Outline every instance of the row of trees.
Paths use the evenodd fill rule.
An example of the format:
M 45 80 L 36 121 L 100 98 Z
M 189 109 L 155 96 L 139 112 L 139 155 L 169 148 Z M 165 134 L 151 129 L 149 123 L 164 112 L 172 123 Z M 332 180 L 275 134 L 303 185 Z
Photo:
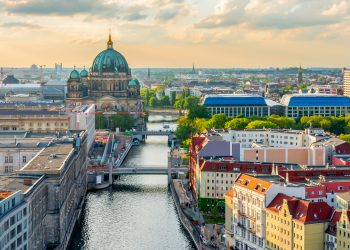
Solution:
M 95 125 L 96 129 L 110 129 L 114 130 L 115 128 L 119 128 L 123 131 L 131 129 L 134 125 L 134 119 L 131 115 L 125 114 L 115 114 L 111 115 L 109 123 L 107 117 L 102 114 L 97 114 L 95 117 Z
M 167 107 L 172 106 L 175 104 L 176 94 L 176 92 L 174 97 L 172 94 L 171 98 L 165 95 L 164 89 L 160 88 L 158 88 L 153 90 L 145 89 L 141 90 L 141 97 L 143 98 L 145 106 L 152 107 Z M 159 93 L 160 97 L 160 99 L 157 98 L 157 93 Z
M 334 134 L 338 135 L 346 133 L 350 133 L 350 116 L 344 117 L 333 117 L 335 116 L 327 117 L 318 116 L 302 117 L 296 121 L 293 119 L 288 117 L 273 115 L 266 117 L 253 117 L 245 118 L 241 116 L 234 118 L 230 118 L 223 114 L 217 114 L 208 119 L 202 116 L 198 117 L 181 117 L 178 122 L 178 126 L 176 132 L 177 137 L 183 141 L 189 138 L 191 134 L 199 133 L 208 128 L 216 128 L 220 129 L 224 128 L 229 129 L 261 129 L 265 128 L 280 129 L 304 129 L 310 127 L 321 128 Z M 350 141 L 350 135 L 342 135 L 341 138 Z

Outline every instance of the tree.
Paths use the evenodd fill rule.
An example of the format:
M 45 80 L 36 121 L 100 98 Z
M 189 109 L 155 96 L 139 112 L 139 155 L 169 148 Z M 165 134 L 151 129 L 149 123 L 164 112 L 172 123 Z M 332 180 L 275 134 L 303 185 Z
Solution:
M 160 106 L 169 106 L 170 104 L 170 102 L 169 97 L 164 95 L 165 96 L 162 96 L 159 102 Z
M 246 118 L 235 118 L 225 123 L 225 128 L 234 129 L 242 129 L 246 128 L 246 127 L 251 121 L 250 119 Z
M 216 114 L 211 117 L 211 118 L 208 122 L 208 126 L 211 128 L 224 128 L 225 126 L 226 121 L 227 123 L 228 117 L 224 114 Z
M 184 104 L 184 108 L 186 109 L 190 109 L 192 107 L 196 105 L 198 105 L 199 101 L 199 98 L 194 96 L 188 96 L 190 97 L 186 97 Z
M 261 129 L 265 128 L 265 129 L 269 128 L 273 128 L 274 129 L 279 127 L 276 124 L 269 121 L 263 121 L 255 120 L 257 121 L 253 121 L 248 124 L 246 128 L 249 129 Z
M 205 107 L 201 105 L 195 104 L 197 105 L 192 106 L 189 108 L 188 117 L 193 120 L 193 119 L 198 118 L 208 118 L 209 115 L 208 114 L 206 107 Z
M 176 100 L 176 92 L 174 91 L 169 92 L 171 93 L 170 96 L 170 104 L 173 105 L 175 104 Z
M 294 128 L 296 124 L 295 123 L 294 119 L 290 118 L 291 117 L 286 117 L 282 116 L 282 117 L 276 115 L 272 115 L 268 117 L 267 118 L 266 120 L 276 124 L 279 128 L 283 129 L 287 129 Z
M 156 97 L 154 96 L 152 96 L 149 101 L 149 106 L 152 107 L 156 107 L 158 105 L 158 101 Z
M 350 134 L 342 134 L 338 137 L 340 137 L 340 139 L 350 143 Z
M 107 127 L 107 118 L 102 114 L 96 114 L 95 117 L 95 125 L 96 129 L 106 129 Z
M 119 128 L 124 131 L 132 128 L 134 124 L 134 120 L 132 116 L 130 115 L 113 114 L 111 117 L 112 125 L 113 129 L 118 128 Z
M 178 125 L 176 129 L 175 134 L 178 139 L 182 141 L 186 139 L 191 135 L 193 131 L 191 130 L 193 129 L 191 125 L 192 121 L 189 118 L 185 117 L 180 117 L 178 121 Z
M 193 131 L 196 133 L 200 133 L 207 128 L 207 123 L 208 123 L 206 119 L 202 118 L 198 118 L 194 119 L 194 120 L 192 124 L 193 128 Z
M 183 109 L 184 107 L 184 99 L 180 99 L 176 101 L 174 105 L 174 108 L 179 109 Z

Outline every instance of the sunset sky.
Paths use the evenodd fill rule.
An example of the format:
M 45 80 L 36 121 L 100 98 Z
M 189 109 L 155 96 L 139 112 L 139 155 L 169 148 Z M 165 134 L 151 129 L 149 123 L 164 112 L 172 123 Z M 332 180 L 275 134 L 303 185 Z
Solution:
M 296 66 L 300 64 L 305 67 L 315 66 L 336 67 L 350 66 L 350 0 L 344 0 L 0 0 L 0 66 L 29 66 L 34 63 L 53 67 L 55 62 L 62 62 L 64 67 L 85 66 L 90 67 L 95 56 L 106 47 L 109 29 L 111 29 L 115 48 L 125 56 L 132 68 L 143 67 L 191 67 L 193 62 L 198 67 L 241 67 Z

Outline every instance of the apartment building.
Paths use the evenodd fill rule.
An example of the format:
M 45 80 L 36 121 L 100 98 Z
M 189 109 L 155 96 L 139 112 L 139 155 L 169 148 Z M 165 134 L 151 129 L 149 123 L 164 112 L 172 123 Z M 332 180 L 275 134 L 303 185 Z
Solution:
M 204 158 L 203 162 L 200 168 L 199 177 L 199 198 L 224 199 L 225 195 L 228 191 L 233 186 L 234 182 L 238 176 L 242 173 L 263 174 L 270 174 L 272 171 L 272 164 L 256 164 L 249 162 L 237 162 L 232 158 L 227 157 L 225 158 L 210 158 L 206 157 L 208 158 Z
M 276 250 L 298 250 L 319 249 L 323 249 L 325 237 L 325 230 L 334 212 L 332 208 L 324 202 L 314 202 L 314 203 L 282 194 L 278 194 L 266 208 L 266 248 Z
M 350 97 L 350 69 L 344 69 L 343 72 L 343 86 L 344 96 Z
M 319 140 L 327 137 L 323 129 L 308 129 L 302 130 L 280 129 L 245 129 L 243 130 L 230 130 L 226 133 L 222 133 L 223 139 L 229 141 L 236 142 L 240 142 L 242 148 L 250 148 L 255 146 L 268 147 L 281 147 L 285 148 L 289 147 L 293 148 L 298 147 L 309 147 L 315 142 Z
M 13 139 L 7 138 L 3 138 L 6 134 L 0 132 L 0 174 L 10 174 L 20 169 L 24 166 L 41 150 L 49 144 L 52 140 L 52 138 L 43 138 L 39 139 L 31 138 L 16 138 L 15 140 L 15 135 Z M 14 133 L 20 135 L 20 133 Z
M 0 249 L 20 249 L 25 250 L 29 249 L 28 246 L 28 213 L 29 215 L 28 207 L 24 200 L 24 198 L 20 191 L 12 192 L 14 191 L 2 191 L 0 188 Z M 8 182 L 5 178 L 0 177 L 0 182 Z
M 66 249 L 75 224 L 80 215 L 87 187 L 87 180 L 86 176 L 87 166 L 87 157 L 86 136 L 85 131 L 70 133 L 67 130 L 64 137 L 57 138 L 50 144 L 42 150 L 14 175 L 1 177 L 0 182 L 0 191 L 20 192 L 23 196 L 24 202 L 28 208 L 27 213 L 28 220 L 27 249 Z
M 336 249 L 339 250 L 343 250 L 350 249 L 350 210 L 342 210 L 341 213 L 339 221 L 337 222 L 336 239 Z
M 335 211 L 334 212 L 331 219 L 325 232 L 325 239 L 324 246 L 324 250 L 336 250 L 337 248 L 337 239 L 336 241 L 337 235 L 337 224 L 340 219 L 342 211 Z
M 233 202 L 234 190 L 231 186 L 230 191 L 225 194 L 225 229 L 226 241 L 226 245 L 228 249 L 234 245 L 233 242 Z
M 266 249 L 265 207 L 268 206 L 278 193 L 283 193 L 287 195 L 293 195 L 300 198 L 305 198 L 305 189 L 303 185 L 285 183 L 279 176 L 273 175 L 253 175 L 241 174 L 236 180 L 233 187 L 234 191 L 233 202 L 233 211 L 234 247 L 241 249 Z

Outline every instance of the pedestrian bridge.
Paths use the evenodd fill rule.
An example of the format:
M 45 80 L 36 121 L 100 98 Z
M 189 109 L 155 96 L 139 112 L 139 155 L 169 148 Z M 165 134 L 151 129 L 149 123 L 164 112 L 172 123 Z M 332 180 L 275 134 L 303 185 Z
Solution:
M 174 131 L 167 130 L 169 131 L 161 130 L 157 130 L 159 131 L 153 130 L 144 130 L 142 131 L 136 131 L 135 134 L 145 136 L 169 136 L 175 133 L 174 132 Z
M 116 168 L 112 168 L 112 175 L 168 175 L 168 168 L 166 167 L 152 166 L 139 166 L 141 167 Z M 88 172 L 93 172 L 98 173 L 109 174 L 109 168 L 107 167 L 93 167 L 95 168 L 90 168 L 89 167 Z M 178 168 L 172 168 L 171 170 L 171 174 L 173 174 L 181 172 L 188 172 L 188 168 L 184 167 L 180 167 Z

